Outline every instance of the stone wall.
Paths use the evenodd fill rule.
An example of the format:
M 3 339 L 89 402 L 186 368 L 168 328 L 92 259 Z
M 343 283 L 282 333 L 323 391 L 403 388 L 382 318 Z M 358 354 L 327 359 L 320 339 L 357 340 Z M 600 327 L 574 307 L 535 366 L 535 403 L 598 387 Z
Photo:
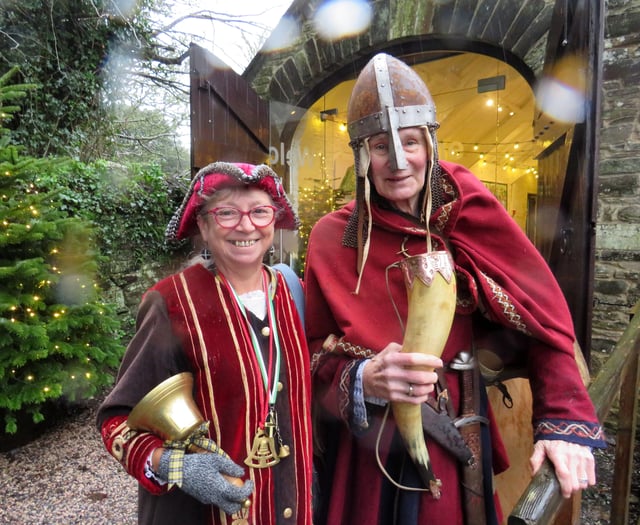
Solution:
M 631 307 L 640 299 L 640 95 L 639 91 L 640 77 L 640 0 L 610 0 L 607 4 L 605 31 L 605 48 L 603 57 L 604 79 L 602 90 L 602 124 L 600 142 L 598 209 L 596 229 L 596 258 L 592 342 L 592 361 L 595 366 L 610 352 L 628 324 Z
M 370 27 L 361 34 L 330 42 L 322 39 L 317 33 L 310 19 L 322 0 L 294 0 L 286 15 L 303 29 L 293 47 L 257 54 L 243 74 L 259 95 L 268 100 L 275 100 L 296 106 L 306 107 L 335 84 L 340 72 L 354 73 L 364 66 L 373 50 L 384 51 L 394 54 L 403 53 L 419 54 L 431 50 L 449 49 L 467 52 L 474 45 L 482 48 L 486 53 L 505 61 L 521 71 L 538 73 L 543 63 L 547 34 L 556 0 L 532 0 L 523 3 L 516 0 L 479 0 L 473 3 L 466 0 L 435 1 L 431 0 L 372 0 L 373 17 Z M 287 31 L 287 24 L 274 28 L 274 34 Z

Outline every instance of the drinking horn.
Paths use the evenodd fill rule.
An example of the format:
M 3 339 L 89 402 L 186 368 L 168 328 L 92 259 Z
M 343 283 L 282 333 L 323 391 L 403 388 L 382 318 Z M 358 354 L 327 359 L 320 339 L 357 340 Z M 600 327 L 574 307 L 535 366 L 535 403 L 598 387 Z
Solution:
M 440 357 L 447 341 L 454 317 L 456 302 L 456 285 L 453 261 L 447 251 L 431 251 L 418 255 L 409 257 L 397 263 L 403 274 L 408 296 L 408 312 L 402 348 L 403 352 L 430 354 Z M 433 473 L 423 431 L 420 405 L 405 402 L 393 401 L 391 406 L 397 426 L 409 454 L 417 468 L 422 481 L 436 500 L 440 497 L 441 482 Z

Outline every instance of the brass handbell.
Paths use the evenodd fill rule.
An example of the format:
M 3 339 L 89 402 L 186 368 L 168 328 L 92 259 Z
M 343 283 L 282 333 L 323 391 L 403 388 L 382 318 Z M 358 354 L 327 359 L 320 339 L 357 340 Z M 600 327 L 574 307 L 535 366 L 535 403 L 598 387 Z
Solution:
M 192 396 L 193 384 L 193 375 L 187 371 L 173 376 L 162 382 L 150 391 L 133 409 L 128 416 L 127 425 L 133 430 L 151 432 L 166 441 L 186 441 L 205 421 Z M 245 483 L 242 479 L 222 474 L 228 482 L 238 487 L 242 487 Z M 186 452 L 208 452 L 198 447 L 190 444 Z M 251 503 L 249 498 L 242 503 L 246 509 Z M 220 448 L 221 455 L 227 455 Z
M 173 376 L 162 382 L 153 389 L 136 405 L 128 416 L 127 425 L 133 430 L 150 431 L 165 440 L 184 441 L 203 423 L 204 419 L 192 397 L 193 377 L 191 373 L 185 372 Z

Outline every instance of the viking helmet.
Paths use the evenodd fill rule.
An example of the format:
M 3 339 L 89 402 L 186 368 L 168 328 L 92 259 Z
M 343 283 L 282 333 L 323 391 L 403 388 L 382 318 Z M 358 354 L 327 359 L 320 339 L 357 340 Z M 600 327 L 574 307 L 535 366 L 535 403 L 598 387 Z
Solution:
M 372 225 L 370 195 L 372 190 L 367 174 L 370 159 L 368 141 L 370 137 L 380 133 L 389 133 L 389 161 L 393 170 L 404 169 L 408 166 L 398 131 L 403 128 L 420 127 L 424 129 L 428 146 L 430 159 L 428 164 L 420 219 L 427 223 L 431 208 L 432 195 L 430 190 L 431 176 L 440 177 L 435 133 L 439 126 L 435 116 L 435 104 L 425 83 L 413 69 L 403 62 L 387 54 L 381 53 L 376 55 L 367 63 L 356 80 L 347 109 L 347 124 L 354 157 L 357 178 L 356 191 L 356 205 L 345 232 L 342 244 L 358 248 L 357 268 L 359 279 L 356 288 L 357 293 L 368 254 L 370 233 Z
M 356 151 L 362 146 L 364 139 L 383 132 L 390 134 L 390 160 L 392 169 L 404 169 L 408 165 L 399 139 L 398 130 L 402 128 L 426 126 L 432 134 L 438 126 L 435 116 L 435 105 L 428 88 L 416 72 L 403 62 L 389 55 L 382 53 L 376 55 L 369 61 L 360 74 L 354 86 L 348 106 L 348 130 L 352 148 Z

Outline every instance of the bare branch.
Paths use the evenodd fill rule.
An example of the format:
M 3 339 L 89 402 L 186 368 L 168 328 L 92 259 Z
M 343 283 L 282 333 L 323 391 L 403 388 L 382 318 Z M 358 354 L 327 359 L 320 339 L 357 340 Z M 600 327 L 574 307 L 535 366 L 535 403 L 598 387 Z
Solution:
M 145 142 L 152 142 L 160 138 L 173 137 L 175 133 L 160 133 L 153 136 L 143 137 L 145 136 L 133 136 L 125 134 L 116 134 L 115 137 L 125 140 L 133 141 L 137 142 L 141 144 Z
M 267 26 L 251 20 L 244 18 L 244 16 L 236 16 L 209 10 L 200 10 L 174 19 L 171 23 L 160 29 L 153 35 L 156 36 L 161 33 L 166 33 L 185 20 L 194 19 L 205 20 L 214 22 L 215 21 L 231 25 L 237 24 L 262 30 L 266 30 Z M 242 30 L 239 26 L 238 30 Z

